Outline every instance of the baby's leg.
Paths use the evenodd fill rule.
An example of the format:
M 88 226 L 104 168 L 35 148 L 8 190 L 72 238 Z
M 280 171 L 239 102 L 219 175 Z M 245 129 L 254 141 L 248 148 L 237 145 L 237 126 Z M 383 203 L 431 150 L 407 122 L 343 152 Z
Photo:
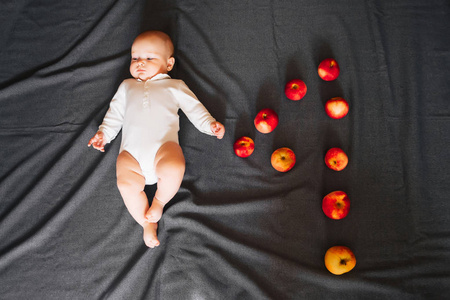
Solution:
M 152 248 L 159 245 L 159 242 L 156 235 L 157 224 L 151 224 L 147 221 L 146 216 L 149 206 L 147 197 L 144 191 L 145 185 L 145 179 L 139 164 L 132 155 L 125 151 L 123 151 L 118 155 L 116 168 L 117 172 L 117 184 L 122 197 L 127 208 L 132 217 L 144 228 L 144 240 L 147 246 Z
M 157 189 L 152 204 L 146 215 L 148 222 L 158 222 L 162 215 L 164 206 L 173 198 L 178 191 L 181 185 L 185 170 L 185 160 L 180 146 L 174 142 L 167 142 L 161 146 L 156 155 L 155 160 L 155 167 L 157 178 L 158 176 Z

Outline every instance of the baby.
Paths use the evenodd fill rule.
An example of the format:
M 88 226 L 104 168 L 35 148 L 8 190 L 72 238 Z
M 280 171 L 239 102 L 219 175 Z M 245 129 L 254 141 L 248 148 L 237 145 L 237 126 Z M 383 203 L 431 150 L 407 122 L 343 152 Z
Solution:
M 185 170 L 185 159 L 178 141 L 179 122 L 178 109 L 182 110 L 195 127 L 202 132 L 222 139 L 226 129 L 221 123 L 216 121 L 182 80 L 172 79 L 167 73 L 173 68 L 175 61 L 173 56 L 174 46 L 169 36 L 160 31 L 148 31 L 141 34 L 134 40 L 131 51 L 130 73 L 134 78 L 123 80 L 111 102 L 110 106 L 98 131 L 90 140 L 88 145 L 104 153 L 104 146 L 116 137 L 119 131 L 122 130 L 122 140 L 116 166 L 117 174 L 117 184 L 121 195 L 130 214 L 143 228 L 144 243 L 151 248 L 158 247 L 160 243 L 157 237 L 157 223 L 161 218 L 164 206 L 173 198 L 181 185 Z M 150 184 L 157 184 L 156 192 L 150 207 L 144 189 L 146 184 Z

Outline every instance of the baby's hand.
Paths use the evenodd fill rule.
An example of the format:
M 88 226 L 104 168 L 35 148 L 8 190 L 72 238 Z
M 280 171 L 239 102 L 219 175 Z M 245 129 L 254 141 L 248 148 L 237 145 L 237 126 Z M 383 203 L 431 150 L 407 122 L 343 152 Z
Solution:
M 93 148 L 102 152 L 104 152 L 104 147 L 106 144 L 107 143 L 103 133 L 102 131 L 98 131 L 90 140 L 88 144 L 88 147 L 93 146 Z
M 212 122 L 210 126 L 211 130 L 215 136 L 219 139 L 222 139 L 225 133 L 225 129 L 224 125 L 223 125 L 219 122 Z

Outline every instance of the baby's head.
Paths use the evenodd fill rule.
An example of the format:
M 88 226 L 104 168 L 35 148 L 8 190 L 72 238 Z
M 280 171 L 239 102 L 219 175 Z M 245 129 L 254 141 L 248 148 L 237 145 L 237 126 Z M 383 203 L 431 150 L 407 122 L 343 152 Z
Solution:
M 146 31 L 138 36 L 134 41 L 132 46 L 131 53 L 130 73 L 135 79 L 147 80 L 160 73 L 168 73 L 173 67 L 175 60 L 173 56 L 174 48 L 172 41 L 168 35 L 159 31 Z

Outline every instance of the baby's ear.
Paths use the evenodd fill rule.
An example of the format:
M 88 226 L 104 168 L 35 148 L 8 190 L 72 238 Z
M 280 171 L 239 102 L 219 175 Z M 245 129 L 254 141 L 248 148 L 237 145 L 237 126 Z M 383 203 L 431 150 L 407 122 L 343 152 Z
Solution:
M 171 71 L 172 70 L 175 63 L 175 59 L 174 57 L 170 57 L 168 60 L 168 64 L 167 65 L 168 71 Z

